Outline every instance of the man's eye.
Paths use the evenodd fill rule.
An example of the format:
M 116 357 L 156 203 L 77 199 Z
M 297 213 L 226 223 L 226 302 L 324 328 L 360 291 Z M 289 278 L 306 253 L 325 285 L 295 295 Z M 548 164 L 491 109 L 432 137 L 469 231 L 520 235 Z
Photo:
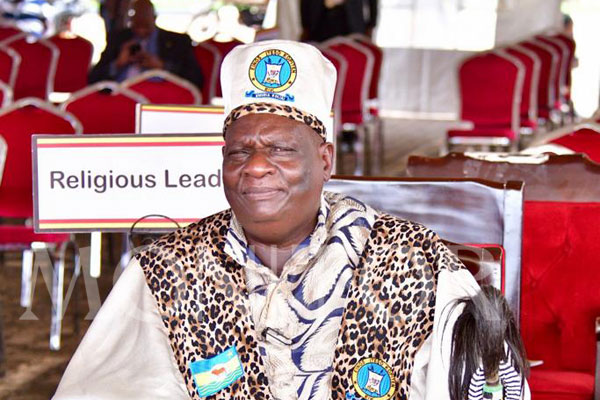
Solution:
M 274 146 L 272 150 L 276 153 L 280 153 L 293 152 L 294 150 L 294 149 L 287 147 Z

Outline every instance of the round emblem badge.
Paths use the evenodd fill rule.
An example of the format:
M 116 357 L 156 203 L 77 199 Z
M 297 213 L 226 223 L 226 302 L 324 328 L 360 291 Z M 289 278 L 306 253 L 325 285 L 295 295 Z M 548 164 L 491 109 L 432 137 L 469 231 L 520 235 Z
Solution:
M 387 400 L 393 397 L 397 388 L 396 382 L 393 376 L 393 372 L 390 366 L 382 360 L 374 358 L 365 358 L 358 362 L 355 366 L 352 373 L 352 380 L 354 388 L 359 395 L 366 400 Z
M 253 85 L 261 91 L 278 93 L 286 90 L 294 83 L 297 73 L 295 62 L 289 54 L 281 50 L 275 49 L 272 49 L 261 52 L 258 56 L 254 58 L 250 65 L 249 72 L 249 77 Z

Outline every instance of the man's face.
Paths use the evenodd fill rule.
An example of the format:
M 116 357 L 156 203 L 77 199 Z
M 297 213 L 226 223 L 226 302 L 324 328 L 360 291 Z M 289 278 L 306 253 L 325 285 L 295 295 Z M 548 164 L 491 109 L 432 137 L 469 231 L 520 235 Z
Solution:
M 134 4 L 134 5 L 130 12 L 132 14 L 130 17 L 130 27 L 137 38 L 144 39 L 150 36 L 155 28 L 155 17 L 154 10 L 150 3 L 139 1 Z
M 268 230 L 273 233 L 279 233 L 283 236 L 306 223 L 315 219 L 320 203 L 320 197 L 323 185 L 330 177 L 332 154 L 332 146 L 323 142 L 311 128 L 299 122 L 280 116 L 268 114 L 250 114 L 234 122 L 227 130 L 223 155 L 223 173 L 225 194 L 230 205 L 244 229 L 253 231 Z

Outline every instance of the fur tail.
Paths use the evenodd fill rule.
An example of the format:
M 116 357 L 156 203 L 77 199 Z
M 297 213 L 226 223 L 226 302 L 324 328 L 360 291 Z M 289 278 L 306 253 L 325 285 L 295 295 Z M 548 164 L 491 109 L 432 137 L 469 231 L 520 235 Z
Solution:
M 452 310 L 461 304 L 465 304 L 463 311 L 455 323 L 452 335 L 452 344 L 449 381 L 450 400 L 467 400 L 471 378 L 479 367 L 483 368 L 486 381 L 490 383 L 498 381 L 500 362 L 507 360 L 523 378 L 528 375 L 528 365 L 522 341 L 512 313 L 506 301 L 500 291 L 491 286 L 483 286 L 476 296 L 459 300 L 453 305 Z

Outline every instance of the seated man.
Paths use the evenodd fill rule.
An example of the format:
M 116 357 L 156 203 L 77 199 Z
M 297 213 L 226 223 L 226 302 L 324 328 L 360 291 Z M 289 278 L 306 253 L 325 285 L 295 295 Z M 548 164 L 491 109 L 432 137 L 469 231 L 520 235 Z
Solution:
M 107 44 L 99 62 L 90 72 L 89 79 L 90 83 L 105 80 L 112 80 L 120 82 L 126 79 L 137 75 L 145 70 L 156 69 L 163 69 L 191 82 L 201 89 L 203 82 L 203 75 L 194 55 L 190 39 L 187 35 L 167 31 L 156 27 L 155 22 L 156 17 L 153 5 L 149 0 L 133 0 L 128 12 L 130 28 L 114 32 L 108 35 Z
M 322 190 L 332 171 L 333 145 L 327 142 L 324 121 L 331 111 L 337 71 L 316 48 L 303 43 L 272 41 L 236 47 L 223 61 L 222 84 L 227 117 L 224 124 L 223 177 L 225 193 L 231 208 L 164 236 L 136 256 L 120 278 L 69 364 L 54 399 L 260 399 L 444 399 L 463 400 L 469 390 L 483 398 L 485 384 L 504 383 L 510 399 L 522 398 L 524 366 L 519 340 L 506 333 L 514 327 L 495 303 L 480 296 L 476 281 L 433 232 L 418 224 L 384 214 L 355 199 Z M 452 343 L 460 344 L 451 354 Z M 474 329 L 481 323 L 487 330 Z

